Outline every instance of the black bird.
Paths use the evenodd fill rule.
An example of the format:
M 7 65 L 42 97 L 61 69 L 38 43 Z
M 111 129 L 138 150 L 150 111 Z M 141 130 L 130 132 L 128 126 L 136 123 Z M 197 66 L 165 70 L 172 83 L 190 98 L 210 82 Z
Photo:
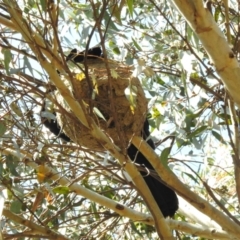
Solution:
M 84 61 L 85 55 L 85 51 L 79 52 L 78 53 L 77 49 L 72 49 L 74 50 L 71 50 L 70 54 L 66 57 L 66 61 L 72 60 L 73 61 L 76 63 L 80 63 Z M 102 57 L 102 49 L 99 47 L 96 47 L 88 49 L 87 54 L 87 59 L 96 59 Z
M 162 213 L 164 217 L 173 217 L 178 208 L 178 199 L 176 193 L 170 188 L 162 183 L 160 177 L 158 178 L 154 177 L 150 174 L 140 171 L 141 174 L 152 194 Z M 154 170 L 154 169 L 147 159 L 144 156 L 132 143 L 127 149 L 127 153 L 131 160 L 140 165 L 150 170 Z M 61 132 L 61 128 L 55 120 L 48 121 L 44 121 L 43 123 L 52 133 L 66 141 L 70 141 L 70 138 Z M 73 49 L 67 57 L 66 59 L 67 61 L 71 60 L 77 63 L 80 63 L 84 61 L 85 54 L 83 50 L 83 52 L 78 53 L 76 49 Z M 149 137 L 150 136 L 148 119 L 146 119 L 143 127 L 142 134 L 143 139 L 146 140 L 149 145 L 152 149 L 156 149 L 154 143 Z M 96 47 L 88 50 L 87 59 L 91 59 L 98 58 L 102 57 L 102 51 L 100 47 Z
M 60 127 L 55 117 L 55 119 L 49 119 L 45 117 L 41 116 L 41 120 L 44 126 L 50 130 L 50 132 L 51 132 L 56 136 L 62 139 L 67 142 L 71 141 L 69 140 L 71 139 L 62 132 Z M 43 105 L 41 111 L 41 113 L 45 111 L 45 104 L 46 104 L 44 100 Z M 56 117 L 56 113 L 52 113 L 55 115 Z
M 51 132 L 56 136 L 64 140 L 64 141 L 69 142 L 70 140 L 70 138 L 62 132 L 61 133 L 61 129 L 55 118 L 55 120 L 51 119 L 43 118 L 42 116 L 42 121 L 45 127 L 47 127 L 50 131 Z

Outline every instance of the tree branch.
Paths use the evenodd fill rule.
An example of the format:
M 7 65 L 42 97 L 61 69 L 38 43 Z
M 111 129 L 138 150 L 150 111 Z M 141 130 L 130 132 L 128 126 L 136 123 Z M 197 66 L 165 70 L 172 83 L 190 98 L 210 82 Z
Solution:
M 197 35 L 201 41 L 211 60 L 215 66 L 216 70 L 231 96 L 238 106 L 240 106 L 240 97 L 239 93 L 240 85 L 240 68 L 238 62 L 233 53 L 225 37 L 214 20 L 209 10 L 204 8 L 202 0 L 171 0 L 174 5 L 187 21 L 190 26 Z

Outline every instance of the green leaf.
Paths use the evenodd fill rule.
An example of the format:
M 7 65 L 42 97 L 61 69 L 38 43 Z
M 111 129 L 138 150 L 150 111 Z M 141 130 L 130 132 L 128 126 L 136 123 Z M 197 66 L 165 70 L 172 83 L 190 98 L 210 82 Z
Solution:
M 13 101 L 10 105 L 11 110 L 17 115 L 17 116 L 22 117 L 23 114 L 22 113 L 21 109 L 15 101 Z
M 10 173 L 15 176 L 20 176 L 16 170 L 18 165 L 19 165 L 19 163 L 17 159 L 13 156 L 12 155 L 8 155 L 6 158 L 6 165 Z
M 201 115 L 201 114 L 200 110 L 198 113 L 187 113 L 186 117 L 185 118 L 186 127 L 186 131 L 189 132 L 191 128 L 195 127 L 195 121 L 194 121 L 197 117 Z
M 45 0 L 40 0 L 40 3 L 43 11 L 46 12 L 47 8 L 47 1 Z
M 214 10 L 214 18 L 217 23 L 220 16 L 222 11 L 220 7 L 216 7 Z
M 136 42 L 134 38 L 132 38 L 133 43 L 136 48 L 140 51 L 142 51 L 142 49 L 138 43 Z
M 5 133 L 7 129 L 6 125 L 4 121 L 1 121 L 0 124 L 0 137 L 2 137 Z
M 180 95 L 184 97 L 186 94 L 185 88 L 184 87 L 180 87 Z
M 166 36 L 170 36 L 175 32 L 171 29 L 169 29 L 162 32 L 162 34 Z
M 176 141 L 178 148 L 182 148 L 180 147 L 191 145 L 191 142 L 188 140 L 183 139 L 179 138 L 176 138 Z
M 199 184 L 198 179 L 193 175 L 186 172 L 183 173 L 185 174 L 195 182 L 198 184 Z
M 110 40 L 109 39 L 108 44 L 110 48 L 114 48 L 116 45 L 114 41 Z
M 16 214 L 22 213 L 21 212 L 22 206 L 22 202 L 18 201 L 20 200 L 16 200 L 12 202 L 10 207 L 10 211 Z
M 131 17 L 133 17 L 133 0 L 126 0 L 129 12 Z
M 5 163 L 4 166 L 2 162 L 0 162 L 0 176 L 3 176 L 5 168 L 4 170 L 4 167 Z
M 121 15 L 123 7 L 125 6 L 125 0 L 120 0 L 119 6 L 118 4 L 114 4 L 110 7 L 112 11 L 112 15 L 116 18 L 117 21 L 121 26 L 122 22 Z
M 156 75 L 156 77 L 154 79 L 158 84 L 165 87 L 166 85 L 165 81 L 163 79 Z
M 64 186 L 60 186 L 53 189 L 53 191 L 54 193 L 67 195 L 67 193 L 68 195 L 70 191 L 68 187 Z
M 110 15 L 109 15 L 108 11 L 105 11 L 104 15 L 104 19 L 108 24 L 108 29 L 111 29 L 111 31 L 115 31 L 118 32 L 119 30 L 116 25 L 112 20 L 112 16 Z M 89 33 L 90 32 L 87 32 L 87 37 Z
M 9 66 L 12 59 L 12 55 L 10 50 L 9 49 L 5 49 L 1 52 L 3 52 L 4 58 L 4 63 L 5 69 L 8 75 L 9 75 Z
M 217 132 L 213 130 L 212 129 L 212 133 L 215 138 L 220 142 L 226 144 L 226 143 L 222 136 Z
M 114 199 L 115 195 L 115 193 L 113 189 L 111 187 L 107 186 L 101 186 L 101 191 L 103 195 L 110 199 Z
M 130 225 L 131 223 L 131 227 L 133 231 L 137 233 L 137 234 L 143 238 L 144 237 L 141 233 L 136 226 L 141 225 L 139 223 L 131 222 Z
M 194 131 L 189 134 L 188 133 L 188 138 L 196 137 L 197 136 L 202 134 L 208 127 L 207 125 L 203 126 L 202 126 L 198 128 Z
M 164 149 L 163 150 L 161 153 L 161 157 L 160 155 L 161 162 L 162 162 L 164 166 L 168 168 L 168 157 L 170 153 L 171 149 L 172 148 L 168 147 Z
M 113 52 L 118 55 L 120 55 L 121 52 L 120 51 L 118 47 L 114 47 L 116 48 L 113 48 Z
M 91 209 L 93 213 L 97 213 L 95 214 L 94 215 L 97 220 L 99 219 L 99 215 L 97 214 L 98 210 L 97 209 L 96 204 L 97 203 L 93 202 L 91 204 Z
M 32 67 L 27 57 L 25 55 L 23 59 L 24 59 L 24 64 L 31 73 L 33 76 L 33 72 Z
M 58 209 L 56 206 L 52 205 L 48 205 L 48 207 L 47 205 L 48 209 L 52 210 L 57 211 Z
M 214 164 L 214 159 L 209 157 L 207 159 L 208 164 L 212 164 L 210 165 Z

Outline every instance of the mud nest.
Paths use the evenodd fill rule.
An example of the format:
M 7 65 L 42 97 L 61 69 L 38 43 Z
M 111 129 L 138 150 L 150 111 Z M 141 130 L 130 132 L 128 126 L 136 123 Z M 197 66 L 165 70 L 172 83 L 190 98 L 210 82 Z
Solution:
M 117 146 L 126 147 L 132 135 L 140 135 L 146 117 L 147 109 L 147 101 L 138 78 L 132 76 L 131 67 L 119 64 L 108 71 L 104 68 L 96 68 L 89 71 L 88 77 L 82 74 L 79 74 L 74 77 L 70 87 L 74 97 L 78 101 L 83 100 L 89 115 L 93 118 L 103 132 L 105 132 Z M 103 151 L 105 150 L 101 144 L 92 136 L 88 129 L 80 122 L 66 105 L 64 99 L 56 92 L 57 100 L 61 107 L 57 111 L 57 119 L 63 132 L 74 142 L 80 145 L 95 151 Z M 130 101 L 126 96 L 126 90 L 133 97 Z

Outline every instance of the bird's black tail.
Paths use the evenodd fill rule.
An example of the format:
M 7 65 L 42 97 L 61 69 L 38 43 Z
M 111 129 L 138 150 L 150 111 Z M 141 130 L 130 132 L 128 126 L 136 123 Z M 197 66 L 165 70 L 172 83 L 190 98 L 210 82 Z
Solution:
M 158 180 L 157 178 L 152 176 L 145 171 L 143 172 L 140 171 L 141 175 L 142 175 L 161 211 L 164 217 L 173 217 L 178 208 L 178 199 L 174 191 L 162 183 L 160 177 Z M 128 149 L 127 151 L 128 155 L 131 159 L 133 161 L 137 163 L 150 170 L 154 170 L 152 166 L 139 150 L 132 144 L 131 144 Z M 155 146 L 151 138 L 147 140 L 147 138 L 150 135 L 148 121 L 146 120 L 144 125 L 143 138 L 148 141 L 147 142 L 152 149 L 155 149 Z
M 178 200 L 176 195 L 174 191 L 162 183 L 160 178 L 158 179 L 145 172 L 140 172 L 149 188 L 162 213 L 164 217 L 170 216 L 171 217 L 174 215 L 178 208 Z M 130 158 L 137 163 L 150 170 L 154 170 L 152 166 L 139 150 L 131 143 L 127 151 Z M 43 123 L 52 133 L 68 142 L 70 141 L 70 138 L 60 131 L 61 129 L 58 124 L 56 120 L 49 119 L 44 119 Z M 149 134 L 148 128 L 148 124 L 147 119 L 144 126 L 144 130 L 145 130 L 147 126 L 147 131 L 144 131 L 143 135 L 145 140 Z M 154 142 L 150 139 L 146 142 L 155 150 Z

